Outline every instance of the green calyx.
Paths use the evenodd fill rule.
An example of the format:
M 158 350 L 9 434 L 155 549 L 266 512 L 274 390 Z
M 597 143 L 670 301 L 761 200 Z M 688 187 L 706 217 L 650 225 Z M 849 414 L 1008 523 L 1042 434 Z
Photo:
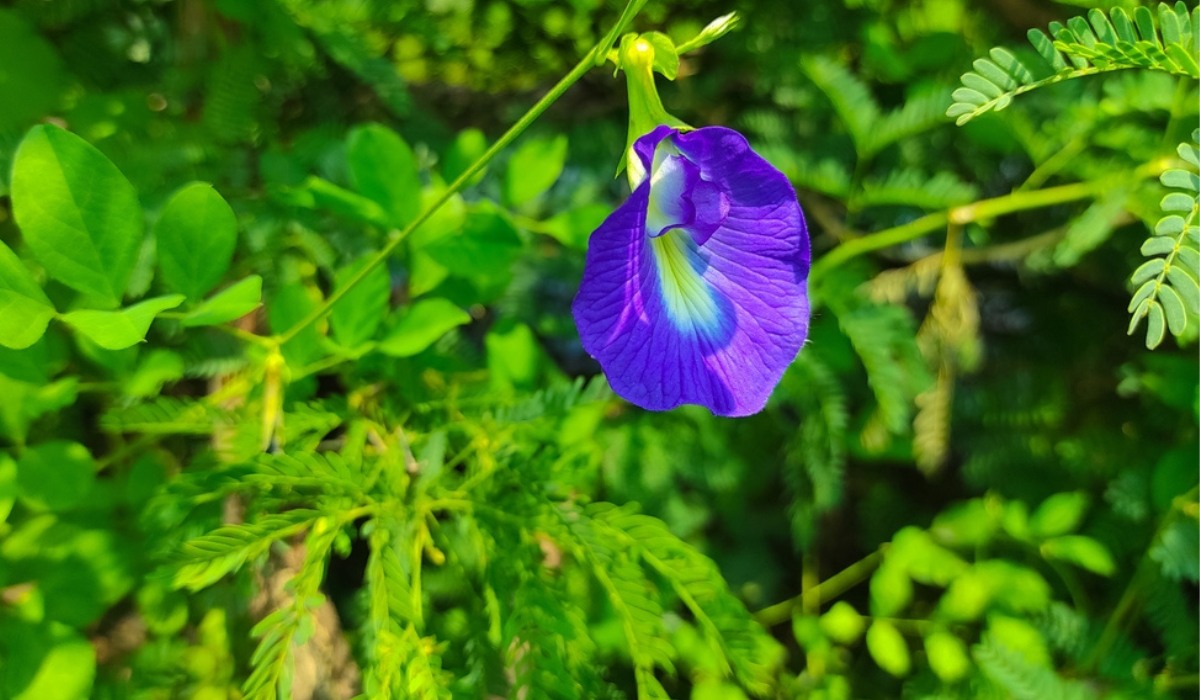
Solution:
M 631 186 L 636 188 L 645 174 L 632 149 L 636 139 L 663 124 L 680 129 L 690 129 L 688 125 L 666 111 L 657 92 L 654 74 L 656 69 L 671 78 L 675 75 L 678 65 L 678 57 L 669 38 L 657 32 L 639 35 L 630 33 L 623 36 L 616 58 L 617 65 L 626 75 L 629 105 L 629 127 L 624 160 L 618 167 L 617 174 L 627 167 Z

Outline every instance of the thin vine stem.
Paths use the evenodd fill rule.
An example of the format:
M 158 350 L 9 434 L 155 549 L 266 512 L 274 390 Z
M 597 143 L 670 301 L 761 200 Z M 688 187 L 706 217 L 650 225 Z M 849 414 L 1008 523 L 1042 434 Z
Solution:
M 886 544 L 879 549 L 827 579 L 805 591 L 800 595 L 777 603 L 754 613 L 753 617 L 763 626 L 770 627 L 790 620 L 795 609 L 802 606 L 818 611 L 822 602 L 835 598 L 867 578 L 877 568 L 890 545 Z
M 604 63 L 609 49 L 646 3 L 648 0 L 629 0 L 617 21 L 601 41 L 597 44 L 561 79 L 486 151 L 443 191 L 436 200 L 413 221 L 398 232 L 393 232 L 387 243 L 313 311 L 286 331 L 274 337 L 274 341 L 281 345 L 295 337 L 298 333 L 327 315 L 336 304 L 375 269 L 386 261 L 399 245 L 455 195 L 465 188 L 469 181 L 515 140 L 576 82 L 591 69 Z
M 1045 207 L 1093 197 L 1110 189 L 1115 182 L 1127 182 L 1131 176 L 1138 180 L 1156 177 L 1172 165 L 1173 158 L 1162 158 L 1143 165 L 1131 172 L 1091 181 L 1028 191 L 1019 191 L 999 197 L 980 201 L 927 215 L 905 224 L 846 241 L 831 250 L 813 264 L 809 279 L 814 283 L 837 266 L 861 255 L 907 242 L 946 228 L 951 223 L 962 225 L 1021 211 Z

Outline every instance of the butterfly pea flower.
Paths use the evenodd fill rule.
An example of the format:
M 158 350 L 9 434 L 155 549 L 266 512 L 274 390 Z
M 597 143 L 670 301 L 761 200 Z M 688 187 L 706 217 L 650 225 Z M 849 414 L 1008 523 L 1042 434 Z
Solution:
M 759 412 L 806 340 L 810 310 L 806 284 L 811 261 L 809 239 L 803 214 L 789 179 L 754 151 L 738 131 L 716 126 L 686 131 L 662 124 L 635 140 L 628 163 L 634 192 L 590 236 L 583 278 L 572 308 L 584 349 L 599 362 L 616 394 L 648 410 L 667 410 L 683 404 L 700 404 L 720 416 L 744 416 Z

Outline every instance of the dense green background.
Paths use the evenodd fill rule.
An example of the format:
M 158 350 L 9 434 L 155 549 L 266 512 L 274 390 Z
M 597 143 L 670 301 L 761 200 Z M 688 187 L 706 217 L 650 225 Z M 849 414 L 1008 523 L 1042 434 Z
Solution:
M 1017 0 L 650 2 L 633 26 L 686 41 L 714 17 L 737 9 L 741 29 L 683 58 L 675 81 L 659 80 L 666 108 L 690 124 L 735 127 L 795 181 L 813 233 L 814 257 L 942 211 L 964 216 L 819 271 L 810 341 L 760 416 L 726 421 L 694 407 L 652 415 L 615 399 L 580 346 L 569 312 L 589 233 L 628 190 L 613 174 L 626 141 L 625 85 L 609 66 L 592 71 L 322 321 L 272 353 L 252 337 L 287 331 L 428 204 L 601 37 L 621 10 L 598 0 L 16 0 L 0 8 L 0 239 L 30 274 L 62 317 L 29 349 L 0 348 L 0 698 L 270 697 L 281 671 L 295 697 L 647 697 L 657 682 L 672 697 L 922 698 L 1195 697 L 1197 685 L 1197 373 L 1194 308 L 1186 331 L 1151 352 L 1126 331 L 1132 274 L 1166 191 L 1156 178 L 1197 124 L 1196 80 L 1139 68 L 1043 87 L 959 128 L 945 114 L 960 75 L 997 44 L 1036 59 L 1025 30 L 1120 2 Z M 132 184 L 103 191 L 105 233 L 128 244 L 95 280 L 58 271 L 38 248 L 36 201 L 51 220 L 71 206 L 35 165 L 11 178 L 15 149 L 74 149 L 92 187 L 108 165 L 59 131 L 58 125 L 97 147 Z M 148 341 L 125 348 L 106 310 L 154 297 Z M 243 280 L 224 302 L 258 311 L 233 323 L 205 298 Z M 1001 216 L 954 208 L 1011 195 Z M 638 504 L 651 521 L 584 503 Z

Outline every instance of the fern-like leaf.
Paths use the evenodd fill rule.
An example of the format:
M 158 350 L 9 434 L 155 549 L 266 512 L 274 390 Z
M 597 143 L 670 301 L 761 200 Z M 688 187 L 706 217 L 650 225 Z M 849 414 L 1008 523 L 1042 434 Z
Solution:
M 909 312 L 901 306 L 881 305 L 865 306 L 851 310 L 843 306 L 834 310 L 843 331 L 850 340 L 866 371 L 868 382 L 876 398 L 880 420 L 890 433 L 897 435 L 907 432 L 912 414 L 914 397 L 928 388 L 932 380 L 914 338 L 916 330 Z
M 355 495 L 363 499 L 364 483 L 363 476 L 338 453 L 308 453 L 303 452 L 293 455 L 283 454 L 261 455 L 253 462 L 254 472 L 246 477 L 246 484 L 270 490 L 300 491 L 332 495 Z
M 241 567 L 247 560 L 265 553 L 272 543 L 306 531 L 322 514 L 312 510 L 296 509 L 277 515 L 268 515 L 253 523 L 225 526 L 205 535 L 193 539 L 184 544 L 177 556 L 177 567 L 173 576 L 173 584 L 177 587 L 186 587 L 194 591 L 211 585 L 227 574 Z
M 655 700 L 669 697 L 654 673 L 656 667 L 674 674 L 674 650 L 666 640 L 663 608 L 655 586 L 623 543 L 612 537 L 611 529 L 595 522 L 586 511 L 576 509 L 564 511 L 556 509 L 560 523 L 565 527 L 561 531 L 564 541 L 570 544 L 578 557 L 589 565 L 593 577 L 598 582 L 623 628 L 634 670 L 639 700 Z
M 364 689 L 368 697 L 389 700 L 393 698 L 428 700 L 443 700 L 451 696 L 432 639 L 421 637 L 412 622 L 409 576 L 403 569 L 388 536 L 380 536 L 386 531 L 378 523 L 370 539 L 372 550 L 366 573 L 368 591 L 367 652 L 370 663 L 364 670 Z
M 210 435 L 216 425 L 233 422 L 229 414 L 217 408 L 197 401 L 164 397 L 160 397 L 148 402 L 112 409 L 104 413 L 101 418 L 101 425 L 104 430 L 115 433 L 137 433 L 149 435 Z
M 928 209 L 944 209 L 974 201 L 978 195 L 977 188 L 947 172 L 938 172 L 931 177 L 912 169 L 896 169 L 890 171 L 885 178 L 864 181 L 861 191 L 852 195 L 848 204 L 853 209 L 885 205 L 910 206 Z
M 1078 681 L 1067 681 L 1060 677 L 1048 666 L 1032 663 L 1021 650 L 1017 650 L 990 640 L 975 647 L 972 653 L 975 660 L 988 679 L 1004 690 L 1004 696 L 1019 700 L 1043 700 L 1047 698 L 1055 698 L 1059 700 L 1082 700 L 1098 697 L 1090 687 Z
M 1099 9 L 1091 9 L 1087 18 L 1075 17 L 1065 25 L 1056 22 L 1049 24 L 1049 34 L 1032 28 L 1027 35 L 1042 62 L 1028 66 L 1009 51 L 998 47 L 991 50 L 989 57 L 975 60 L 974 70 L 961 76 L 962 86 L 953 92 L 954 101 L 945 114 L 961 125 L 982 114 L 1005 109 L 1016 96 L 1044 86 L 1080 77 L 1130 68 L 1140 68 L 1200 79 L 1200 69 L 1195 58 L 1200 39 L 1200 7 L 1190 11 L 1182 0 L 1173 7 L 1163 3 L 1158 6 L 1157 16 L 1147 7 L 1136 7 L 1132 17 L 1122 8 L 1115 8 L 1107 15 Z
M 720 660 L 725 672 L 734 675 L 742 686 L 755 695 L 764 696 L 771 692 L 775 672 L 784 659 L 784 649 L 751 616 L 744 606 L 728 589 L 719 570 L 714 562 L 674 535 L 661 520 L 638 513 L 630 507 L 618 508 L 608 503 L 596 503 L 587 509 L 594 521 L 603 525 L 606 533 L 628 548 L 669 583 L 696 620 Z
M 841 503 L 844 491 L 845 439 L 848 421 L 847 402 L 844 388 L 833 371 L 815 352 L 808 352 L 798 357 L 792 369 L 785 377 L 782 390 L 802 408 L 803 416 L 796 434 L 788 446 L 787 461 L 784 477 L 793 540 L 800 550 L 806 550 L 815 539 L 817 523 L 820 517 Z
M 1128 308 L 1132 315 L 1128 332 L 1132 335 L 1144 317 L 1147 321 L 1146 344 L 1150 350 L 1161 344 L 1167 330 L 1178 338 L 1195 322 L 1200 305 L 1200 285 L 1196 282 L 1200 272 L 1200 128 L 1193 132 L 1192 143 L 1179 144 L 1178 153 L 1191 168 L 1165 171 L 1161 177 L 1162 184 L 1175 190 L 1164 197 L 1161 204 L 1164 216 L 1157 222 L 1152 236 L 1143 243 L 1141 250 L 1149 259 L 1136 269 L 1131 278 L 1136 288 Z
M 844 66 L 830 58 L 818 56 L 802 60 L 801 67 L 809 77 L 826 95 L 854 143 L 856 153 L 861 160 L 867 160 L 890 145 L 941 124 L 944 120 L 945 97 L 933 91 L 920 92 L 910 97 L 901 108 L 883 113 L 866 85 Z
M 584 611 L 574 604 L 559 582 L 544 573 L 527 574 L 513 593 L 511 613 L 504 622 L 505 655 L 516 676 L 508 697 L 517 698 L 566 700 L 578 696 L 580 687 L 592 687 L 603 683 L 597 678 L 580 678 L 594 672 L 594 662 L 591 658 L 595 646 L 589 637 Z
M 291 671 L 289 662 L 293 645 L 301 645 L 308 641 L 314 628 L 313 611 L 326 601 L 319 589 L 326 563 L 339 529 L 329 520 L 323 519 L 314 526 L 307 539 L 305 557 L 299 570 L 287 585 L 292 596 L 289 604 L 269 614 L 252 629 L 251 634 L 261 640 L 251 658 L 252 671 L 243 685 L 244 697 L 248 700 L 274 700 L 291 697 Z
M 879 108 L 865 84 L 838 62 L 823 56 L 814 56 L 801 61 L 801 67 L 809 77 L 826 95 L 854 143 L 858 154 L 863 154 L 872 137 L 872 130 L 879 118 Z
M 882 151 L 885 147 L 945 123 L 945 110 L 946 98 L 940 90 L 917 91 L 898 109 L 888 112 L 881 117 L 871 130 L 864 145 L 863 157 L 869 156 Z

